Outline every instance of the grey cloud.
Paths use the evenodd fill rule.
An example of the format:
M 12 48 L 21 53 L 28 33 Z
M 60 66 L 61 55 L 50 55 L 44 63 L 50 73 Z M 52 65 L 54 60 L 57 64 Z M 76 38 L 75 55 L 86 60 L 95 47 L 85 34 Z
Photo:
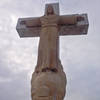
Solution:
M 1 80 L 6 80 L 1 82 L 0 83 L 0 100 L 7 100 L 9 97 L 9 100 L 31 100 L 30 95 L 30 80 L 31 74 L 34 70 L 35 64 L 36 66 L 37 54 L 38 43 L 39 37 L 38 39 L 34 38 L 28 39 L 29 38 L 21 39 L 19 38 L 18 34 L 15 29 L 17 20 L 18 17 L 37 16 L 43 15 L 44 11 L 44 4 L 47 2 L 54 2 L 59 1 L 57 0 L 44 0 L 44 3 L 40 0 L 1 0 L 0 5 L 0 14 L 1 12 L 0 21 L 0 52 L 0 76 Z M 80 13 L 87 12 L 89 16 L 89 20 L 90 24 L 88 34 L 87 36 L 69 36 L 61 37 L 60 46 L 60 50 L 61 60 L 64 67 L 65 73 L 66 71 L 68 81 L 67 88 L 67 92 L 65 100 L 69 99 L 70 100 L 99 100 L 100 98 L 99 94 L 100 92 L 100 85 L 99 87 L 100 79 L 99 80 L 100 73 L 100 67 L 99 69 L 100 63 L 99 61 L 100 57 L 100 53 L 99 55 L 100 48 L 99 44 L 100 40 L 99 20 L 100 14 L 98 13 L 99 5 L 99 0 L 72 0 L 74 1 L 59 0 L 61 12 L 61 14 L 76 13 Z

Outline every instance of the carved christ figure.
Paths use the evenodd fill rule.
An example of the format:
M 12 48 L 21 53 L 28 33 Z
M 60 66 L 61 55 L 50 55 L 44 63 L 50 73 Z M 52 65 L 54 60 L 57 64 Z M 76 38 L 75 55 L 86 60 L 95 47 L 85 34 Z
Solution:
M 39 18 L 36 18 L 32 20 L 28 21 L 25 22 L 27 27 L 41 26 L 40 40 L 39 43 L 38 55 L 38 59 L 36 68 L 36 72 L 48 70 L 57 71 L 58 68 L 56 67 L 60 66 L 57 64 L 61 64 L 58 62 L 60 62 L 59 57 L 59 31 L 60 25 L 66 25 L 64 24 L 71 25 L 76 24 L 78 20 L 82 19 L 79 15 L 78 17 L 74 15 L 60 16 L 55 14 L 52 5 L 48 5 L 48 7 L 46 11 L 45 15 Z

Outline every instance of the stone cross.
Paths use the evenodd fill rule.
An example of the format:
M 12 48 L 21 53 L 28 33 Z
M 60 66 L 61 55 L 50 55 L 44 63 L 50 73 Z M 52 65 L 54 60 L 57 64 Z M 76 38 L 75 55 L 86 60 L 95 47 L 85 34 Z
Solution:
M 87 34 L 88 26 L 88 21 L 87 14 L 82 14 L 64 15 L 59 15 L 59 4 L 57 3 L 53 3 L 55 4 L 46 4 L 44 16 L 32 18 L 19 18 L 18 21 L 17 26 L 16 28 L 21 38 L 28 37 L 35 37 L 40 36 L 40 39 L 38 53 L 38 59 L 36 67 L 34 72 L 32 76 L 31 85 L 32 85 L 31 92 L 32 100 L 63 100 L 65 95 L 66 87 L 66 76 L 63 70 L 59 57 L 59 36 L 68 35 L 83 35 Z

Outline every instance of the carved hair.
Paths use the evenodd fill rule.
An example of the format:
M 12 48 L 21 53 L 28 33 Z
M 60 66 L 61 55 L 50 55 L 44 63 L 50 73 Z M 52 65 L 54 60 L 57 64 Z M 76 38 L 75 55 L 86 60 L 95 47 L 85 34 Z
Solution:
M 54 11 L 53 6 L 52 5 L 48 5 L 46 11 L 45 15 L 51 15 L 55 14 Z M 53 12 L 48 12 L 48 9 L 51 9 L 52 11 Z

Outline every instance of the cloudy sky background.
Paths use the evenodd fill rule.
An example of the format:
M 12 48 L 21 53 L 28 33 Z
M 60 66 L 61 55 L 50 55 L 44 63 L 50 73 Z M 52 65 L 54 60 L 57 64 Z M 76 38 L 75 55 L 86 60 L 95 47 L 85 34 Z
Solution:
M 60 57 L 65 71 L 67 75 L 68 82 L 67 87 L 67 91 L 66 95 L 65 100 L 100 100 L 100 32 L 99 28 L 100 20 L 100 12 L 99 14 L 100 6 L 100 1 L 98 0 L 45 0 L 0 0 L 0 100 L 31 100 L 30 95 L 30 85 L 31 75 L 34 70 L 34 68 L 36 64 L 37 58 L 37 54 L 39 38 L 23 38 L 25 39 L 19 38 L 19 37 L 15 27 L 16 27 L 17 19 L 20 17 L 27 17 L 40 16 L 44 14 L 44 7 L 45 3 L 54 2 L 59 2 L 60 4 L 60 13 L 63 14 L 87 13 L 88 13 L 89 23 L 89 28 L 88 35 L 84 36 L 68 36 L 60 37 Z

